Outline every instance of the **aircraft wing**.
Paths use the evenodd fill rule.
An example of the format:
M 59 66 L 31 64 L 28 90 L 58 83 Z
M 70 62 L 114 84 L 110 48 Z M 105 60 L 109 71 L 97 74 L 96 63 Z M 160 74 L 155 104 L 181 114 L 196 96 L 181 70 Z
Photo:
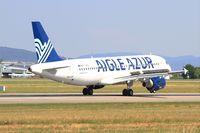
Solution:
M 186 74 L 187 72 L 188 71 L 184 68 L 183 70 L 177 71 L 170 71 L 166 69 L 149 71 L 150 70 L 146 71 L 135 71 L 130 73 L 130 75 L 114 78 L 110 77 L 112 78 L 107 78 L 101 81 L 101 83 L 106 84 L 115 84 L 124 82 L 128 81 L 132 81 L 143 80 L 147 78 L 150 78 L 159 76 L 166 77 L 172 74 L 178 73 L 182 73 Z
M 184 68 L 182 69 L 184 70 L 177 71 L 173 71 L 169 72 L 169 74 L 173 74 L 180 73 L 187 74 L 188 70 Z

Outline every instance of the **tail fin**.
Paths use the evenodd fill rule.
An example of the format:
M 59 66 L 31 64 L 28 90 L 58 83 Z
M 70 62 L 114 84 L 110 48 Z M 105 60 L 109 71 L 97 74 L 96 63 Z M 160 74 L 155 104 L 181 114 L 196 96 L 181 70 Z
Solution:
M 44 30 L 40 22 L 32 22 L 32 25 L 34 37 L 35 49 L 36 49 L 37 59 L 38 63 L 42 63 L 49 62 L 59 61 L 63 60 L 63 59 L 59 57 L 52 44 Z

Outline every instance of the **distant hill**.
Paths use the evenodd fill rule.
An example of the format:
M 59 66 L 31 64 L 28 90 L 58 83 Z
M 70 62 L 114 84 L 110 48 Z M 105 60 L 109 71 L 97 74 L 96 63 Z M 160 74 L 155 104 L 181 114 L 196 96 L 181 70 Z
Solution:
M 36 62 L 36 54 L 34 52 L 22 49 L 11 48 L 5 47 L 0 47 L 0 59 L 1 59 L 5 61 L 15 61 L 32 62 Z M 191 64 L 197 67 L 197 66 L 200 67 L 200 57 L 190 56 L 171 57 L 164 56 L 163 56 L 170 65 L 171 65 L 173 70 L 182 69 L 184 65 L 189 64 Z M 77 58 L 84 58 L 97 57 L 114 56 L 131 55 L 138 55 L 134 53 L 130 53 L 124 52 L 122 53 L 118 53 L 100 54 L 92 54 L 84 55 Z
M 172 57 L 165 57 L 163 56 L 166 60 L 172 67 L 172 69 L 176 70 L 178 69 L 182 69 L 184 65 L 189 64 L 191 64 L 196 67 L 200 67 L 200 57 L 190 56 L 186 56 Z
M 16 61 L 31 62 L 36 62 L 36 54 L 34 52 L 22 49 L 11 48 L 5 47 L 0 47 L 0 59 L 2 59 L 4 61 Z

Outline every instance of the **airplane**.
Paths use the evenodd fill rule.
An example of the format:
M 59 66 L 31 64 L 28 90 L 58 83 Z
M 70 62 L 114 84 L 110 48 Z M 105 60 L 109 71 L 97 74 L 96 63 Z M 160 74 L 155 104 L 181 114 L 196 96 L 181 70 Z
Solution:
M 122 90 L 122 96 L 133 96 L 133 91 L 132 87 L 135 81 L 140 81 L 145 88 L 151 93 L 154 93 L 159 90 L 166 86 L 166 79 L 169 79 L 171 74 L 180 73 L 187 73 L 186 69 L 176 71 L 172 71 L 170 65 L 166 63 L 165 59 L 159 56 L 155 55 L 143 55 L 123 56 L 105 57 L 87 58 L 65 59 L 61 58 L 57 53 L 52 44 L 44 29 L 39 21 L 33 21 L 32 26 L 34 38 L 34 42 L 37 56 L 37 64 L 30 66 L 29 70 L 33 73 L 47 78 L 52 80 L 66 84 L 82 86 L 87 86 L 82 90 L 83 95 L 93 95 L 93 90 L 102 88 L 107 85 L 120 84 L 125 84 L 128 86 Z
M 2 70 L 2 76 L 6 77 L 17 78 L 30 78 L 34 76 L 36 75 L 28 71 L 26 67 L 24 66 L 25 67 L 16 66 L 13 64 L 5 64 L 7 65 L 3 65 Z
M 12 78 L 30 78 L 36 75 L 32 73 L 27 70 L 25 70 L 21 73 L 15 73 L 7 74 Z

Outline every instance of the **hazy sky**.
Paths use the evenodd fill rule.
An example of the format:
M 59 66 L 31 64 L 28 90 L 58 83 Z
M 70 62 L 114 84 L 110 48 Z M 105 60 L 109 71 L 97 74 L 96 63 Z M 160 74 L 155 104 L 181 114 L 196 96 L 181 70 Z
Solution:
M 38 0 L 0 0 L 0 46 L 19 48 L 35 51 L 34 47 L 31 23 L 32 20 L 37 20 L 41 21 L 54 46 L 59 54 L 68 57 L 77 57 L 85 54 L 122 52 L 143 53 L 151 53 L 160 55 L 175 56 L 189 55 L 200 56 L 200 0 L 117 0 Z

